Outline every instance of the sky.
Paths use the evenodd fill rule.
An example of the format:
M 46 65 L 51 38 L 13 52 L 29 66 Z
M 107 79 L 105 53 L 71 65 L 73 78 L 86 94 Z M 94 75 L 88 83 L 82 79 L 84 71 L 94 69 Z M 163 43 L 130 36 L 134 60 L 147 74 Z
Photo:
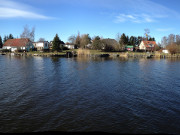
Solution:
M 48 41 L 52 41 L 54 37 L 57 33 L 62 41 L 68 42 L 68 37 L 72 35 L 83 34 L 88 34 L 92 37 L 99 36 L 105 38 L 111 38 L 116 39 L 118 33 L 120 34 L 124 33 L 129 36 L 144 36 L 144 29 L 150 29 L 150 36 L 155 38 L 157 42 L 161 42 L 162 37 L 171 34 L 180 34 L 180 24 L 179 26 L 180 18 L 180 0 L 0 0 L 0 35 L 2 38 L 6 35 L 13 34 L 14 38 L 19 38 L 23 30 L 26 25 L 30 28 L 35 27 L 35 41 L 39 41 L 39 38 L 43 38 Z

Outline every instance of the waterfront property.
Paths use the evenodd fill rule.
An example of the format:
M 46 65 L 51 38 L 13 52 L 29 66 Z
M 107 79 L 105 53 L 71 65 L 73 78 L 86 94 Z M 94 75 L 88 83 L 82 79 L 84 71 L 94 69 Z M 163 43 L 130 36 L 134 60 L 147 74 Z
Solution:
M 168 50 L 164 49 L 163 48 L 162 52 L 168 54 L 170 52 Z
M 125 47 L 126 51 L 133 51 L 134 50 L 134 46 L 130 45 L 128 45 Z
M 34 46 L 30 40 L 26 38 L 22 38 L 20 39 L 9 39 L 4 43 L 3 48 L 3 49 L 7 49 L 13 52 L 17 50 L 25 51 L 29 51 L 29 50 L 34 48 Z
M 156 42 L 154 41 L 141 41 L 140 45 L 139 46 L 140 51 L 141 50 L 148 51 L 155 51 L 155 49 L 157 46 Z
M 72 45 L 68 44 L 63 45 L 69 49 L 75 49 L 75 45 L 70 44 Z
M 38 42 L 33 42 L 34 47 L 37 48 L 38 51 L 47 50 L 49 49 L 49 42 L 47 41 L 40 41 Z

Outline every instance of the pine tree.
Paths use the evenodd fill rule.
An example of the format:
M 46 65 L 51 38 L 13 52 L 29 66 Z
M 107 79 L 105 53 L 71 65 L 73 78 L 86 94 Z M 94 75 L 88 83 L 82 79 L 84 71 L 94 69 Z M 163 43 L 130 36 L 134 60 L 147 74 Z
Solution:
M 78 31 L 78 35 L 77 35 L 75 43 L 78 49 L 80 46 L 81 40 L 80 33 Z
M 52 46 L 53 51 L 60 51 L 60 44 L 63 43 L 65 43 L 61 41 L 57 33 L 53 40 L 52 45 L 53 43 L 53 48 Z
M 124 50 L 125 46 L 125 44 L 126 46 L 128 41 L 126 35 L 123 33 L 120 38 L 119 42 L 120 46 L 120 49 Z
M 129 38 L 129 36 L 127 36 L 125 41 L 125 45 L 130 45 Z
M 10 33 L 8 39 L 14 39 L 13 35 L 11 34 Z
M 93 49 L 101 50 L 102 48 L 102 42 L 99 36 L 96 36 L 94 40 L 93 41 L 92 45 Z
M 0 48 L 4 47 L 3 46 L 2 39 L 0 35 Z
M 3 43 L 4 43 L 8 40 L 8 36 L 4 36 Z

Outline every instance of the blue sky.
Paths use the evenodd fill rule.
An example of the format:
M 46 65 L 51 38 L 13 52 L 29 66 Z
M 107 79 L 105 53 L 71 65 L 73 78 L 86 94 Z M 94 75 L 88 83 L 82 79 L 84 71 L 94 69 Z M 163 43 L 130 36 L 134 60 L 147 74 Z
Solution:
M 67 43 L 68 37 L 72 35 L 77 35 L 78 31 L 81 34 L 90 34 L 91 37 L 98 36 L 105 38 L 116 38 L 117 33 L 136 36 L 143 36 L 146 28 L 150 29 L 150 35 L 156 38 L 157 42 L 160 42 L 163 36 L 167 36 L 172 33 L 175 34 L 180 34 L 180 28 L 179 24 L 180 20 L 180 0 L 0 0 L 0 35 L 3 37 L 8 34 L 12 33 L 15 38 L 20 36 L 22 32 L 25 25 L 29 25 L 29 28 L 35 27 L 35 38 L 36 42 L 39 38 L 44 38 L 49 41 L 53 40 L 56 33 L 58 33 L 60 39 Z

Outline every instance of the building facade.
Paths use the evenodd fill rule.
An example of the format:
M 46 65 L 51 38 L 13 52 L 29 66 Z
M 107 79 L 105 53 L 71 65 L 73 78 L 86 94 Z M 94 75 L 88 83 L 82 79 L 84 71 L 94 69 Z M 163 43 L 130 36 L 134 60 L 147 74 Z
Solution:
M 49 42 L 47 41 L 40 41 L 38 42 L 33 42 L 34 47 L 37 48 L 38 51 L 47 50 L 49 49 Z
M 66 45 L 63 45 L 69 49 L 75 49 L 75 45 L 64 44 Z
M 9 39 L 4 43 L 3 48 L 3 49 L 7 49 L 13 52 L 17 50 L 26 51 L 31 51 L 29 50 L 34 48 L 34 46 L 30 40 L 26 38 L 22 38 L 20 39 Z
M 157 46 L 156 42 L 154 41 L 141 41 L 140 45 L 139 46 L 140 51 L 141 50 L 148 51 L 155 51 L 155 50 Z

